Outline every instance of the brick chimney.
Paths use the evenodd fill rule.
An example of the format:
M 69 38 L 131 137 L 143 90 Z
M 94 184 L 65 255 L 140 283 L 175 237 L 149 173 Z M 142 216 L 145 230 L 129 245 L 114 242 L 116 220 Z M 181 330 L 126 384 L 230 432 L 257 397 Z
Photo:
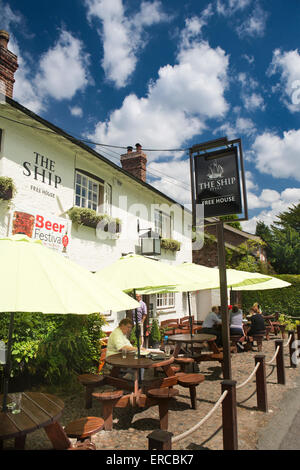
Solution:
M 142 152 L 142 149 L 141 145 L 137 143 L 136 146 L 136 151 L 133 152 L 133 147 L 127 147 L 127 153 L 121 155 L 121 162 L 122 168 L 130 173 L 144 182 L 146 182 L 146 168 L 147 158 L 146 154 Z
M 18 67 L 17 56 L 8 50 L 7 46 L 9 41 L 9 33 L 3 30 L 0 30 L 0 93 L 4 94 L 10 98 L 14 97 L 13 96 L 13 88 L 15 80 L 14 75 Z

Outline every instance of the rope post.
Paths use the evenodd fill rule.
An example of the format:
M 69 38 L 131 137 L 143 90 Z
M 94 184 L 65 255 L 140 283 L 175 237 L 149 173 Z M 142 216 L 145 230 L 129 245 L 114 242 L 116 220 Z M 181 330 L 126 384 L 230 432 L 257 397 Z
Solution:
M 300 326 L 298 323 L 297 328 L 297 339 L 300 340 Z
M 288 331 L 288 336 L 291 337 L 289 345 L 290 364 L 290 367 L 295 368 L 297 367 L 297 346 L 295 346 L 295 333 L 292 329 L 291 331 Z
M 148 440 L 148 450 L 172 450 L 172 439 L 173 433 L 167 432 L 169 431 L 159 430 L 155 430 L 147 436 Z
M 222 389 L 222 393 L 227 390 L 228 392 L 225 398 L 222 403 L 222 416 L 223 438 L 223 450 L 238 450 L 237 422 L 236 390 L 236 381 L 229 380 L 225 380 L 221 382 Z
M 266 412 L 268 412 L 267 388 L 266 379 L 266 378 L 265 355 L 260 354 L 262 355 L 255 355 L 255 366 L 258 362 L 260 365 L 256 373 L 256 384 L 257 404 L 258 410 Z
M 280 340 L 275 340 L 275 348 L 279 347 L 279 350 L 276 358 L 277 374 L 277 378 L 278 384 L 279 384 L 285 385 L 286 382 L 285 377 L 284 358 L 283 340 L 282 339 Z

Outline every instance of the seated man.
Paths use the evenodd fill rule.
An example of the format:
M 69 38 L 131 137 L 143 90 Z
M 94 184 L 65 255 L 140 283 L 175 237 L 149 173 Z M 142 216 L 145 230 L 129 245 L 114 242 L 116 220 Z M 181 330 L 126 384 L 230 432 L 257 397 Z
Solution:
M 265 334 L 266 332 L 266 328 L 264 319 L 262 315 L 262 313 L 258 313 L 254 308 L 251 308 L 249 312 L 250 314 L 247 318 L 250 320 L 251 324 L 250 328 L 247 333 L 247 340 L 249 343 L 249 345 L 247 349 L 252 347 L 252 341 L 250 341 L 250 337 L 252 337 L 256 335 L 257 334 Z
M 132 320 L 128 318 L 124 318 L 124 319 L 120 321 L 119 325 L 110 335 L 108 339 L 106 357 L 108 357 L 111 355 L 120 353 L 124 348 L 128 351 L 135 351 L 138 349 L 132 345 L 127 337 L 131 335 L 130 334 L 133 326 Z M 123 372 L 127 374 L 123 377 L 129 380 L 133 380 L 133 373 L 132 369 L 125 369 Z M 144 372 L 141 368 L 141 380 L 143 380 Z M 107 370 L 113 367 L 107 364 L 106 365 Z
M 218 316 L 219 310 L 218 306 L 214 306 L 213 308 L 212 306 L 212 311 L 207 315 L 203 323 L 202 328 L 199 333 L 205 333 L 214 335 L 217 337 L 216 342 L 217 346 L 220 347 L 222 346 L 222 337 L 221 330 L 217 329 L 216 327 L 217 325 L 221 325 L 222 321 L 220 317 Z
M 106 357 L 108 357 L 111 355 L 120 353 L 122 349 L 126 349 L 130 351 L 135 351 L 136 349 L 130 342 L 128 338 L 130 335 L 133 326 L 133 322 L 128 318 L 124 318 L 126 319 L 121 320 L 118 327 L 111 333 L 108 339 Z

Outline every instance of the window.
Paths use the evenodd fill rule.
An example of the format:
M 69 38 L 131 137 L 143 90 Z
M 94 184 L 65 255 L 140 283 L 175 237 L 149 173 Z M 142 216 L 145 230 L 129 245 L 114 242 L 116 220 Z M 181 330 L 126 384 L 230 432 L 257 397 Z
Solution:
M 157 294 L 156 301 L 156 305 L 157 309 L 162 308 L 168 308 L 175 307 L 175 293 L 173 292 L 169 292 L 171 293 Z
M 88 174 L 86 174 L 83 172 L 76 171 L 75 178 L 75 205 L 79 207 L 87 208 L 103 212 L 103 208 L 106 213 L 110 213 L 111 199 L 111 185 L 105 184 L 102 180 L 94 178 Z M 109 187 L 109 194 L 107 195 L 105 200 L 105 195 L 108 191 L 108 189 L 104 190 Z
M 154 213 L 155 221 L 155 232 L 156 232 L 163 238 L 172 238 L 172 228 L 173 220 L 171 216 L 161 211 L 157 210 L 155 210 L 155 215 Z

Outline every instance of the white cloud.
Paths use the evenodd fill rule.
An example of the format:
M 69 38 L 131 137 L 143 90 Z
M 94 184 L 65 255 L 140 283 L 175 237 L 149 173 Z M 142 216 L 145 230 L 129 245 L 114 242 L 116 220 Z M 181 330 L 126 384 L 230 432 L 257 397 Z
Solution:
M 298 204 L 300 199 L 300 188 L 287 188 L 280 193 L 276 191 L 267 189 L 262 191 L 261 195 L 257 198 L 265 205 L 257 206 L 258 207 L 268 207 L 257 215 L 253 217 L 247 221 L 241 223 L 244 230 L 251 233 L 255 233 L 256 223 L 260 220 L 269 226 L 273 224 L 279 214 L 285 211 L 294 204 Z
M 266 22 L 268 15 L 261 7 L 259 4 L 256 4 L 252 13 L 244 22 L 237 27 L 237 31 L 238 35 L 242 38 L 249 36 L 250 37 L 260 37 L 264 36 L 266 27 Z
M 263 97 L 259 94 L 255 93 L 250 94 L 252 95 L 242 95 L 242 100 L 243 98 L 245 108 L 249 111 L 256 111 L 258 108 L 262 111 L 266 110 L 265 109 L 265 105 Z
M 102 66 L 108 79 L 112 81 L 117 88 L 124 87 L 127 83 L 129 78 L 135 69 L 137 61 L 137 53 L 142 49 L 146 42 L 144 31 L 145 28 L 164 21 L 168 21 L 168 17 L 162 11 L 161 3 L 156 0 L 153 2 L 142 1 L 139 12 L 132 17 L 125 15 L 122 0 L 85 0 L 87 11 L 87 16 L 90 22 L 95 18 L 101 21 L 102 29 L 99 33 L 103 42 L 103 53 Z
M 274 87 L 274 91 L 282 90 L 284 95 L 283 100 L 288 109 L 292 112 L 300 111 L 300 55 L 298 50 L 292 50 L 287 52 L 283 52 L 279 49 L 276 49 L 273 53 L 273 58 L 268 71 L 269 76 L 276 74 L 277 72 L 281 74 L 280 83 Z
M 9 5 L 0 0 L 1 22 L 1 29 L 5 30 L 10 31 L 11 27 L 11 25 L 17 25 L 23 22 L 23 18 L 21 14 L 19 12 L 13 11 Z
M 222 15 L 228 17 L 232 16 L 235 13 L 244 9 L 250 4 L 252 0 L 229 0 L 225 1 L 217 0 L 217 12 Z
M 255 139 L 252 149 L 256 166 L 260 172 L 270 174 L 276 178 L 292 178 L 300 181 L 300 129 L 298 130 L 283 131 L 283 138 L 271 132 L 266 132 Z
M 147 170 L 151 179 L 156 178 L 151 181 L 151 185 L 175 200 L 182 204 L 191 204 L 190 176 L 189 178 L 190 165 L 189 160 L 181 160 L 171 159 L 167 162 L 152 162 L 148 165 Z
M 35 112 L 39 112 L 47 107 L 47 101 L 50 97 L 59 100 L 69 99 L 73 98 L 78 91 L 83 91 L 90 81 L 88 75 L 88 55 L 84 52 L 82 42 L 76 38 L 70 33 L 63 30 L 60 34 L 58 41 L 55 45 L 42 55 L 38 63 L 36 71 L 32 71 L 27 62 L 21 54 L 19 45 L 15 42 L 13 45 L 15 52 L 18 56 L 19 68 L 15 75 L 14 98 Z
M 227 71 L 229 59 L 221 48 L 212 49 L 208 43 L 202 40 L 195 40 L 186 41 L 187 35 L 182 34 L 182 42 L 177 57 L 177 63 L 173 65 L 167 65 L 159 69 L 157 80 L 150 83 L 147 96 L 140 98 L 133 94 L 127 96 L 120 108 L 112 112 L 107 121 L 98 123 L 92 137 L 96 141 L 114 144 L 131 145 L 138 141 L 145 147 L 156 148 L 179 148 L 185 141 L 202 132 L 206 125 L 206 118 L 223 117 L 228 109 L 228 105 L 224 97 L 224 91 L 227 85 Z
M 254 123 L 251 119 L 238 116 L 235 122 L 231 123 L 227 120 L 227 122 L 222 125 L 213 132 L 214 135 L 226 135 L 229 139 L 233 139 L 238 138 L 242 135 L 249 136 L 247 137 L 253 136 L 256 132 L 256 128 Z
M 82 90 L 88 85 L 88 78 L 86 70 L 88 63 L 88 58 L 87 54 L 83 52 L 83 47 L 82 42 L 66 31 L 62 31 L 58 40 L 54 47 L 50 49 L 41 57 L 39 65 L 39 72 L 35 79 L 35 83 L 38 89 L 41 94 L 50 96 L 58 100 L 65 99 L 70 99 L 75 95 L 77 91 Z
M 76 117 L 81 117 L 83 116 L 83 112 L 82 108 L 81 108 L 77 106 L 74 106 L 69 108 L 70 110 L 71 115 L 72 115 Z

